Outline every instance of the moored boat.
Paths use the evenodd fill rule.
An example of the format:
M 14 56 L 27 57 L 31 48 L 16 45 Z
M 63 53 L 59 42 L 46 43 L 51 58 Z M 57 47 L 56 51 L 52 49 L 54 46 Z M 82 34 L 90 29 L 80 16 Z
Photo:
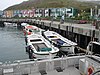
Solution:
M 23 29 L 23 31 L 25 36 L 30 35 L 34 33 L 40 32 L 40 29 L 38 27 L 31 25 L 30 25 L 26 23 L 22 23 Z
M 28 47 L 31 47 L 29 48 L 28 49 L 28 53 L 32 52 L 31 53 L 31 55 L 32 57 L 30 58 L 35 58 L 33 57 L 38 58 L 46 58 L 50 57 L 51 54 L 52 56 L 52 57 L 56 55 L 59 50 L 56 46 L 55 48 L 51 43 L 48 42 L 50 41 L 48 41 L 42 36 L 38 34 L 31 34 L 33 35 L 29 35 L 27 38 L 27 43 Z
M 66 38 L 65 38 L 59 34 L 53 31 L 45 31 L 44 33 L 43 31 L 43 36 L 51 42 L 54 46 L 58 47 L 61 51 L 74 53 L 74 49 L 77 44 L 77 43 L 71 41 Z
M 82 75 L 100 75 L 100 57 L 93 55 L 88 55 L 86 56 L 85 57 L 85 58 L 79 60 L 79 70 Z
M 31 35 L 33 33 L 39 32 L 39 28 L 35 26 L 30 25 L 26 26 L 25 27 L 24 32 L 25 30 L 25 35 Z
M 87 47 L 87 50 L 88 54 L 100 54 L 100 43 L 95 41 L 90 41 Z
M 100 43 L 95 41 L 90 41 L 87 47 L 87 54 L 88 54 L 90 55 L 86 55 L 86 57 L 82 59 L 80 59 L 79 64 L 79 69 L 82 74 L 83 75 L 100 75 Z

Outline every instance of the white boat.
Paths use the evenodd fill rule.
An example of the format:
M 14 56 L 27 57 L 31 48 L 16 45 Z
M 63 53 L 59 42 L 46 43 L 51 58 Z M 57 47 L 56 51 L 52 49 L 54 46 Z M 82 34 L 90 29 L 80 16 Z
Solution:
M 21 23 L 21 26 L 24 27 L 30 24 L 26 23 Z
M 100 57 L 92 55 L 89 55 L 85 56 L 85 58 L 79 60 L 79 70 L 81 74 L 82 75 L 100 75 Z
M 95 41 L 90 41 L 87 47 L 87 50 L 88 54 L 100 54 L 100 43 Z
M 82 59 L 80 59 L 79 64 L 79 69 L 82 75 L 100 75 L 100 43 L 95 41 L 90 41 L 87 47 L 87 54 L 88 54 L 90 55 L 86 55 L 86 57 Z
M 29 44 L 26 44 L 32 48 L 30 49 L 32 52 L 32 56 L 36 57 L 37 58 L 46 58 L 50 57 L 52 56 L 50 55 L 55 56 L 59 50 L 56 46 L 55 48 L 51 43 L 48 42 L 50 41 L 48 41 L 42 36 L 38 34 L 31 34 L 33 35 L 29 35 L 27 38 L 27 43 Z
M 14 23 L 4 22 L 4 25 L 10 27 L 17 27 L 17 23 Z
M 35 26 L 26 24 L 23 28 L 23 31 L 25 36 L 30 35 L 34 33 L 39 33 L 40 35 L 40 28 L 39 28 Z
M 61 51 L 70 52 L 74 53 L 74 49 L 77 44 L 77 43 L 71 41 L 65 38 L 59 34 L 53 31 L 45 31 L 44 33 L 43 31 L 43 36 L 47 39 L 53 44 L 54 44 L 54 45 L 59 47 Z
M 9 24 L 11 27 L 12 23 L 6 22 L 5 22 L 3 23 L 8 26 Z

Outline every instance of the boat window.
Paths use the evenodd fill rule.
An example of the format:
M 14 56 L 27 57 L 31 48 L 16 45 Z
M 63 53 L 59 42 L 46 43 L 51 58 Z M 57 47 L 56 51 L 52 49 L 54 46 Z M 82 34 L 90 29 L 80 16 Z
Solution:
M 43 41 L 40 39 L 36 39 L 34 40 L 30 40 L 30 42 L 32 42 Z
M 57 38 L 57 36 L 46 36 L 49 38 Z

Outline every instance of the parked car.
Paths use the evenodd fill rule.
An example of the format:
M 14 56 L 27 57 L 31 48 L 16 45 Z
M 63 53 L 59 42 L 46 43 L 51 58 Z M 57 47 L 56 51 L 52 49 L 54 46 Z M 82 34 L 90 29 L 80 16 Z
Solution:
M 85 24 L 89 21 L 86 20 L 79 20 L 78 24 Z

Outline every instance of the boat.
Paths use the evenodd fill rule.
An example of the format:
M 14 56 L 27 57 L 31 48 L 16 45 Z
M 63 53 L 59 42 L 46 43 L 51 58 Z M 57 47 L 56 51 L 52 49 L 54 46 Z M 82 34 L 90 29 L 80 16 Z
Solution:
M 17 27 L 17 23 L 16 23 L 4 22 L 4 25 L 8 27 Z
M 85 58 L 79 60 L 79 70 L 81 74 L 82 75 L 100 75 L 100 57 L 93 55 L 86 55 Z
M 87 50 L 88 54 L 94 54 L 92 55 L 96 54 L 96 55 L 100 54 L 100 43 L 95 41 L 90 41 L 87 47 Z
M 32 25 L 28 25 L 26 26 L 25 26 L 23 30 L 25 36 L 26 34 L 26 36 L 29 35 L 30 35 L 34 33 L 40 32 L 40 29 L 37 27 Z
M 71 41 L 66 38 L 65 38 L 59 34 L 53 31 L 48 31 L 50 30 L 43 32 L 43 34 L 42 35 L 51 42 L 54 46 L 58 47 L 61 51 L 72 53 L 76 53 L 74 51 L 74 49 L 77 44 L 77 43 Z
M 49 44 L 49 41 L 45 39 L 42 35 L 36 34 L 32 34 L 28 36 L 27 39 L 27 44 L 28 50 L 27 51 L 29 54 L 31 50 L 31 54 L 30 58 L 46 58 L 51 57 L 52 54 L 52 56 L 56 56 L 56 55 L 59 50 L 56 46 L 55 48 L 50 42 Z M 31 57 L 31 56 L 32 56 L 33 57 Z
M 36 26 L 30 25 L 26 23 L 22 23 L 21 26 L 22 26 L 24 35 L 26 36 L 30 35 L 34 33 L 40 33 L 40 28 L 39 28 Z
M 100 43 L 96 41 L 90 41 L 87 47 L 87 54 L 89 54 L 85 56 L 85 58 L 79 60 L 79 69 L 82 75 L 100 75 Z

